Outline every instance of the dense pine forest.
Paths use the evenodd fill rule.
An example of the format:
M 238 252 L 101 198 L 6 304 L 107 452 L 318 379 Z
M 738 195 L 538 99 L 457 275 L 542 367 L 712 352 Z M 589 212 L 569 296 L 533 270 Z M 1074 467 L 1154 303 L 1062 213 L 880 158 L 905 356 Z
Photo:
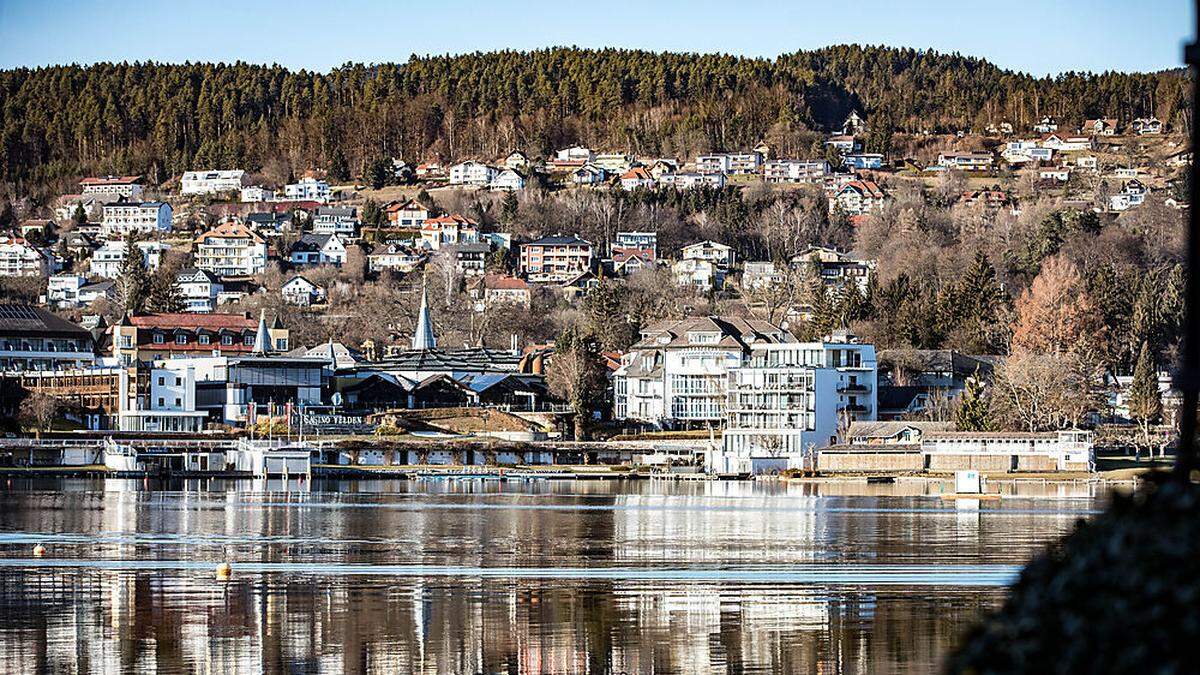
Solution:
M 833 128 L 852 108 L 864 111 L 873 122 L 868 144 L 886 151 L 891 134 L 972 130 L 1007 119 L 1020 129 L 1046 114 L 1070 123 L 1097 116 L 1128 118 L 1152 114 L 1179 128 L 1190 128 L 1184 71 L 1143 74 L 1068 74 L 1040 79 L 1003 69 L 979 58 L 908 49 L 837 46 L 781 56 L 772 60 L 718 55 L 562 48 L 413 58 L 404 64 L 347 65 L 326 74 L 252 64 L 100 64 L 0 71 L 0 178 L 20 192 L 64 187 L 83 172 L 143 173 L 154 183 L 196 167 L 301 170 L 344 161 L 359 175 L 377 157 L 432 158 L 495 157 L 517 147 L 539 155 L 572 142 L 651 155 L 689 156 L 696 152 L 744 147 L 765 139 L 782 152 L 801 156 L 815 145 L 815 133 Z

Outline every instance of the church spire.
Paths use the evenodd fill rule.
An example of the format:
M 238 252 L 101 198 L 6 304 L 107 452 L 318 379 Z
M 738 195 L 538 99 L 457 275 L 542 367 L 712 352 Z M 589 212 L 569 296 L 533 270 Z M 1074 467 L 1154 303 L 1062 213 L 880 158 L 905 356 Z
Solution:
M 421 301 L 416 328 L 412 340 L 411 346 L 413 350 L 431 350 L 436 348 L 436 341 L 430 317 L 427 299 L 427 287 L 423 284 Z
M 252 351 L 253 355 L 267 355 L 271 350 L 271 340 L 265 319 L 265 309 L 260 310 L 260 319 L 256 333 Z

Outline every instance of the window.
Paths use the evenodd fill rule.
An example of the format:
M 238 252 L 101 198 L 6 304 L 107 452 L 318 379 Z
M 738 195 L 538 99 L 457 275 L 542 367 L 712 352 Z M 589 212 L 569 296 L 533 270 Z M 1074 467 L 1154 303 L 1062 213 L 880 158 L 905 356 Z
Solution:
M 254 343 L 254 335 L 245 335 L 243 338 L 243 344 L 251 347 Z
M 233 339 L 231 335 L 223 335 L 221 338 L 221 345 L 233 345 Z
M 176 397 L 175 400 L 175 405 L 176 407 L 180 407 L 182 406 L 181 399 L 182 398 Z
M 155 333 L 153 336 L 153 344 L 162 344 L 165 342 L 165 338 L 163 334 L 159 333 Z
M 158 379 L 158 385 L 163 387 L 165 378 L 161 376 Z
M 210 336 L 206 334 L 202 334 L 198 336 L 198 343 L 202 345 L 206 345 L 210 344 L 211 340 Z
M 175 335 L 175 343 L 181 345 L 187 344 L 187 336 L 183 334 Z
M 163 407 L 164 405 L 164 400 L 161 396 L 159 399 L 158 397 L 158 405 L 159 407 Z

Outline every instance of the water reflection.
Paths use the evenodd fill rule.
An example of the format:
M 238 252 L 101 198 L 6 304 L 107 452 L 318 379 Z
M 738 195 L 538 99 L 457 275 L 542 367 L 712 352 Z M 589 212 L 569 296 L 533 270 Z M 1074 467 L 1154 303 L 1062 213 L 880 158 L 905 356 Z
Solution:
M 908 486 L 871 486 L 871 496 L 852 496 L 847 488 L 808 484 L 509 483 L 441 481 L 256 485 L 214 481 L 184 486 L 63 481 L 12 484 L 0 499 L 0 619 L 0 672 L 502 672 L 929 672 L 977 614 L 999 603 L 1003 588 L 934 580 L 910 585 L 778 581 L 739 578 L 738 572 L 773 570 L 962 567 L 1018 564 L 1102 504 L 1101 490 L 1083 483 L 1069 490 L 1027 488 L 1016 497 L 968 513 Z M 475 567 L 721 570 L 721 578 L 652 579 L 616 572 L 609 578 L 341 573 L 349 565 Z M 33 541 L 47 541 L 54 561 L 141 560 L 153 570 L 49 566 L 27 557 Z M 212 581 L 212 562 L 234 560 L 234 580 L 221 584 Z M 298 565 L 296 570 L 251 571 L 254 565 Z

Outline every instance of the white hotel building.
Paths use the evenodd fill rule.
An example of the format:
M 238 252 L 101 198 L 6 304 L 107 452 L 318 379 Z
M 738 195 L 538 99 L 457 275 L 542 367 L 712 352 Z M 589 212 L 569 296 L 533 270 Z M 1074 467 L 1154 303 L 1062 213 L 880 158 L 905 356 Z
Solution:
M 812 451 L 837 443 L 852 421 L 875 421 L 877 413 L 877 371 L 874 345 L 854 342 L 852 337 L 842 334 L 820 342 L 753 344 L 748 364 L 730 371 L 726 404 L 726 420 L 722 452 L 709 453 L 709 470 L 718 473 L 756 473 L 765 461 L 773 469 L 799 468 Z
M 122 200 L 103 205 L 102 234 L 105 238 L 121 238 L 132 232 L 143 234 L 150 234 L 156 232 L 166 232 L 172 230 L 172 207 L 164 202 L 142 202 Z
M 762 321 L 711 316 L 656 323 L 643 330 L 640 339 L 622 359 L 622 364 L 614 375 L 615 413 L 617 418 L 664 428 L 719 428 L 725 420 L 725 403 L 729 372 L 742 366 L 750 354 L 752 345 L 795 340 L 786 331 Z
M 215 194 L 225 192 L 238 192 L 242 189 L 245 170 L 221 170 L 187 171 L 182 175 L 180 191 L 180 195 L 194 195 Z

